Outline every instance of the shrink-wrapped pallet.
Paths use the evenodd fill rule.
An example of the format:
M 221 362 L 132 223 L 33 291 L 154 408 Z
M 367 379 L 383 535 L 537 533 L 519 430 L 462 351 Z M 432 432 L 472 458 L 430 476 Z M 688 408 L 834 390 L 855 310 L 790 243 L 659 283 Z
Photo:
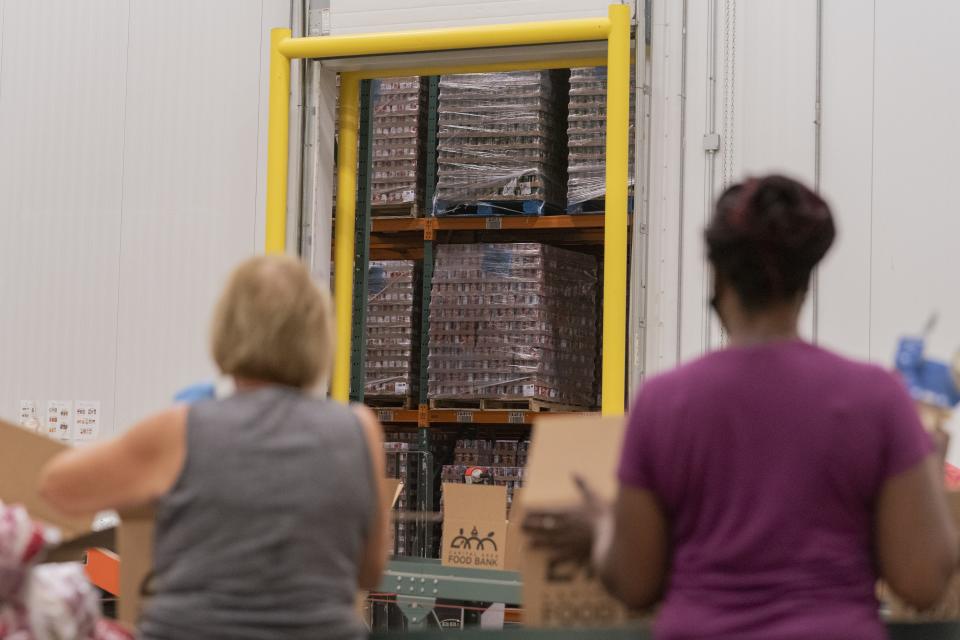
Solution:
M 406 77 L 389 78 L 378 81 L 375 92 L 373 121 L 372 200 L 373 213 L 421 213 L 423 205 L 422 198 L 425 114 L 425 94 L 420 77 Z
M 368 270 L 368 299 L 366 326 L 365 395 L 374 398 L 414 398 L 419 392 L 419 384 L 416 372 L 419 361 L 420 301 L 417 291 L 419 269 L 414 261 L 371 261 Z
M 434 203 L 434 214 L 439 215 L 462 213 L 545 213 L 563 208 L 566 192 L 566 129 L 567 71 L 522 71 L 498 73 L 446 75 L 440 80 L 438 149 L 438 181 Z
M 536 243 L 443 245 L 438 248 L 431 293 L 429 341 L 429 396 L 431 400 L 478 401 L 482 400 L 542 402 L 589 408 L 595 402 L 594 387 L 597 338 L 596 280 L 597 266 L 593 256 Z
M 373 215 L 419 215 L 423 213 L 423 200 L 426 112 L 426 87 L 419 77 L 407 76 L 375 80 L 373 103 L 371 189 L 371 211 Z M 335 113 L 335 130 L 339 132 L 339 106 Z M 337 193 L 337 180 L 335 176 L 332 183 L 335 204 Z
M 568 162 L 567 209 L 571 212 L 597 209 L 602 210 L 601 200 L 605 197 L 606 121 L 606 110 L 607 76 L 605 67 L 571 68 L 569 84 L 568 127 Z M 634 108 L 634 83 L 631 73 L 631 92 L 628 183 L 632 186 L 634 182 Z

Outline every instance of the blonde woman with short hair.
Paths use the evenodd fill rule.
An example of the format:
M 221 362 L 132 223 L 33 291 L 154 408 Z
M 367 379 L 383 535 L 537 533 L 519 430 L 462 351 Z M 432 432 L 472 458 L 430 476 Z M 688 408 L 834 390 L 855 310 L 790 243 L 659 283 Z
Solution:
M 212 354 L 221 371 L 235 379 L 237 392 L 229 398 L 170 408 L 139 422 L 117 438 L 94 447 L 72 450 L 53 460 L 43 472 L 41 495 L 65 513 L 80 514 L 152 504 L 157 509 L 152 592 L 139 623 L 140 636 L 148 640 L 267 639 L 355 640 L 365 635 L 354 608 L 356 590 L 375 588 L 385 565 L 388 518 L 382 506 L 384 467 L 381 427 L 369 409 L 351 408 L 310 393 L 328 379 L 334 345 L 329 295 L 314 285 L 302 263 L 290 257 L 256 257 L 236 268 L 215 308 L 212 332 Z

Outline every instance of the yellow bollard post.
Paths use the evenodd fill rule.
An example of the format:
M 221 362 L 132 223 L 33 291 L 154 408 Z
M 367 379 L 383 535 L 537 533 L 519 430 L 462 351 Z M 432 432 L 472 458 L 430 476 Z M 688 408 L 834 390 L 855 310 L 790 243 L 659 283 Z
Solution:
M 610 30 L 608 42 L 606 150 L 605 179 L 606 185 L 604 243 L 603 337 L 602 353 L 601 410 L 603 415 L 622 415 L 625 409 L 625 388 L 627 300 L 627 231 L 629 115 L 630 33 L 630 8 L 626 5 L 610 5 L 609 10 Z
M 290 66 L 290 60 L 280 52 L 280 44 L 291 38 L 291 29 L 279 28 L 271 30 L 271 43 L 269 93 L 269 110 L 267 166 L 266 219 L 266 230 L 265 251 L 268 254 L 285 252 L 289 132 Z
M 338 151 L 337 164 L 337 199 L 335 217 L 334 269 L 335 273 L 334 294 L 337 328 L 337 342 L 330 394 L 333 399 L 344 402 L 349 401 L 353 280 L 354 258 L 359 110 L 359 77 L 354 74 L 342 74 L 340 80 Z

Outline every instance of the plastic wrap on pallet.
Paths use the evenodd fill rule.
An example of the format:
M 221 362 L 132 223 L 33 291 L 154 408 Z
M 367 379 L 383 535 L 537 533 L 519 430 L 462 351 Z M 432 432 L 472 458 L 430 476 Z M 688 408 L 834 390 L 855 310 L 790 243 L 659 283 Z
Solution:
M 605 178 L 606 93 L 607 89 L 606 67 L 571 68 L 569 81 L 568 128 L 568 164 L 567 207 L 570 212 L 578 211 L 587 202 L 602 199 L 606 193 Z M 629 158 L 628 182 L 631 188 L 634 182 L 634 147 L 633 143 L 634 125 L 634 81 L 631 73 L 631 92 Z
M 419 77 L 396 77 L 378 81 L 375 91 L 373 120 L 372 205 L 375 209 L 399 206 L 409 206 L 414 214 L 422 208 L 423 161 L 423 131 L 425 124 L 425 94 Z
M 562 207 L 566 191 L 566 111 L 567 71 L 522 71 L 518 72 L 450 75 L 442 76 L 439 89 L 438 180 L 433 206 L 436 215 L 471 212 L 463 208 L 483 204 L 502 214 L 515 212 L 542 213 Z M 524 207 L 514 204 L 525 202 L 533 205 Z
M 536 243 L 443 245 L 437 251 L 431 295 L 428 363 L 429 397 L 433 400 L 532 400 L 584 407 L 593 406 L 597 336 L 596 311 L 597 266 L 592 256 Z
M 374 213 L 389 211 L 417 214 L 423 211 L 424 159 L 425 155 L 423 144 L 426 121 L 426 90 L 420 78 L 414 76 L 389 78 L 376 81 L 374 86 L 371 185 L 371 205 Z M 336 199 L 337 179 L 333 179 L 334 203 Z
M 419 361 L 420 302 L 416 294 L 417 264 L 413 261 L 370 261 L 368 271 L 368 298 L 366 332 L 365 396 L 409 397 L 419 393 L 418 379 L 415 373 L 415 363 Z

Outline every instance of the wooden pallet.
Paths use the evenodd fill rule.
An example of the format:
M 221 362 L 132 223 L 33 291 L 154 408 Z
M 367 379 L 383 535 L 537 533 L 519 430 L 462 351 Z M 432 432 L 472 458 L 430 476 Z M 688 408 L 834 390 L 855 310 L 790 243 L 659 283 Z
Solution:
M 583 412 L 591 410 L 586 407 L 552 402 L 535 399 L 511 399 L 507 400 L 489 399 L 433 399 L 429 401 L 430 409 L 452 409 L 498 411 L 556 412 Z
M 371 205 L 371 216 L 379 218 L 393 217 L 402 218 L 413 218 L 418 217 L 418 209 L 415 203 L 398 203 L 396 204 L 377 204 Z
M 411 396 L 381 395 L 370 395 L 364 394 L 364 404 L 370 407 L 375 408 L 412 409 L 417 407 L 416 401 Z

